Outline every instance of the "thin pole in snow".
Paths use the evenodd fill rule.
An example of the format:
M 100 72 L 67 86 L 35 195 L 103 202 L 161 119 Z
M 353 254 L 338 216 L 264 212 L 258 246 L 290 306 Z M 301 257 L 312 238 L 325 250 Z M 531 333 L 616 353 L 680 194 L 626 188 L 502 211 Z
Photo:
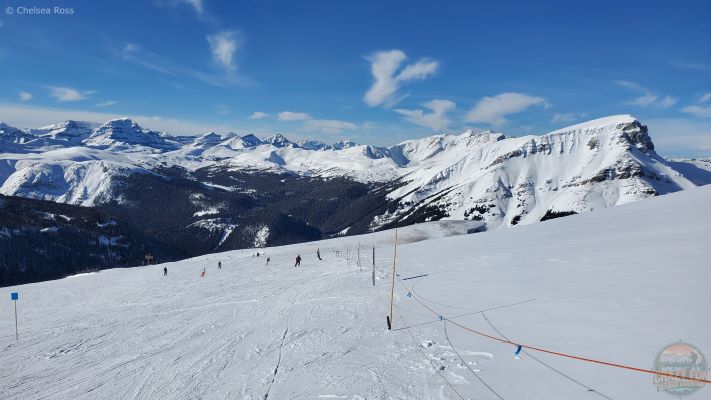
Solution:
M 357 257 L 357 264 L 360 272 L 361 271 L 362 271 L 361 261 L 360 252 L 360 239 L 358 239 Z
M 372 283 L 374 287 L 375 285 L 375 242 L 374 229 L 372 229 L 372 238 L 373 242 L 372 251 Z
M 390 304 L 389 325 L 389 329 L 392 329 L 393 322 L 393 306 L 394 290 L 396 271 L 396 266 L 397 244 L 397 228 L 395 229 L 394 244 L 393 264 L 392 269 L 392 280 L 391 289 Z
M 15 322 L 16 328 L 16 341 L 19 341 L 18 321 L 17 314 L 17 301 L 14 301 Z

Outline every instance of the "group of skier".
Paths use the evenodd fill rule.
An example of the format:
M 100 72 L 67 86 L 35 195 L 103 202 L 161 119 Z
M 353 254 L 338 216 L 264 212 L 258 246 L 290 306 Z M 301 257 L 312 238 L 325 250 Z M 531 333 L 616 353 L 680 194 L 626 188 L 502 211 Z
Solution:
M 294 267 L 299 267 L 302 259 L 299 253 L 296 257 L 295 263 Z M 321 255 L 320 252 L 320 248 L 317 248 L 317 252 L 316 253 L 318 260 L 322 261 Z M 201 277 L 205 277 L 206 273 L 206 268 L 203 268 L 200 275 Z M 168 272 L 167 267 L 163 267 L 164 276 L 168 276 Z M 269 265 L 270 261 L 271 261 L 270 257 L 267 257 L 265 265 Z M 222 266 L 221 261 L 218 261 L 218 269 L 222 269 Z M 256 257 L 260 256 L 260 252 L 256 252 Z M 255 256 L 254 254 L 253 257 Z

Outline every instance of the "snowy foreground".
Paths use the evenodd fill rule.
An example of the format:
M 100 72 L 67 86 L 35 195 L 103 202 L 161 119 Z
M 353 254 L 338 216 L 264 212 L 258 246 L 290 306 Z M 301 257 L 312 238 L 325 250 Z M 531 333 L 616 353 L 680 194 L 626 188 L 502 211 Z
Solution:
M 60 280 L 3 289 L 0 305 L 0 399 L 459 399 L 475 399 L 670 399 L 667 393 L 658 393 L 651 375 L 527 351 L 516 360 L 513 346 L 479 336 L 432 316 L 398 283 L 395 290 L 394 331 L 386 330 L 392 256 L 392 231 L 376 234 L 377 286 L 371 285 L 369 236 L 361 236 L 363 271 L 356 266 L 357 236 L 263 250 L 261 258 L 252 257 L 253 251 L 231 251 L 168 264 L 169 277 L 163 277 L 162 266 L 109 270 Z M 710 281 L 711 185 L 618 207 L 495 232 L 453 236 L 467 229 L 454 223 L 434 223 L 401 230 L 397 256 L 399 278 L 428 275 L 402 281 L 417 296 L 446 318 L 465 314 L 454 321 L 497 337 L 558 351 L 649 369 L 659 351 L 672 342 L 684 339 L 711 357 Z M 19 291 L 20 341 L 15 342 L 11 291 Z M 711 388 L 704 387 L 691 398 L 711 396 Z M 300 268 L 292 267 L 297 253 L 304 257 Z M 315 259 L 318 246 L 325 261 Z

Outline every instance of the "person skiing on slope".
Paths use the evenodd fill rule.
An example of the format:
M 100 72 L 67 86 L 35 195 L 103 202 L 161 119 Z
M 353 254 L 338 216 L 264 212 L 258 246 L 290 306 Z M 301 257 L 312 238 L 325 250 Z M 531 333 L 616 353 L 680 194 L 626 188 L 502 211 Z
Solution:
M 270 257 L 268 257 L 266 261 L 266 264 L 264 265 L 268 265 L 270 261 Z
M 221 269 L 221 261 L 218 261 L 218 269 Z
M 206 273 L 206 269 L 204 267 L 201 273 L 200 277 L 205 277 Z
M 164 267 L 164 276 L 167 276 L 167 267 Z
M 295 267 L 300 266 L 301 259 L 300 255 L 297 255 L 296 260 Z
M 320 255 L 320 248 L 317 248 L 317 257 L 319 260 L 323 260 L 322 259 Z

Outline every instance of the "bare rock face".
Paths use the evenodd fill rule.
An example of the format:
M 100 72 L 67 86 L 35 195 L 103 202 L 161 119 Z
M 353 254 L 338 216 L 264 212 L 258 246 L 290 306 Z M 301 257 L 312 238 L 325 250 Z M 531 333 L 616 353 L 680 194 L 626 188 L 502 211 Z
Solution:
M 647 126 L 642 124 L 639 121 L 635 120 L 628 123 L 622 123 L 617 126 L 617 129 L 621 131 L 625 135 L 631 144 L 641 151 L 646 153 L 654 151 L 654 145 L 648 133 Z

